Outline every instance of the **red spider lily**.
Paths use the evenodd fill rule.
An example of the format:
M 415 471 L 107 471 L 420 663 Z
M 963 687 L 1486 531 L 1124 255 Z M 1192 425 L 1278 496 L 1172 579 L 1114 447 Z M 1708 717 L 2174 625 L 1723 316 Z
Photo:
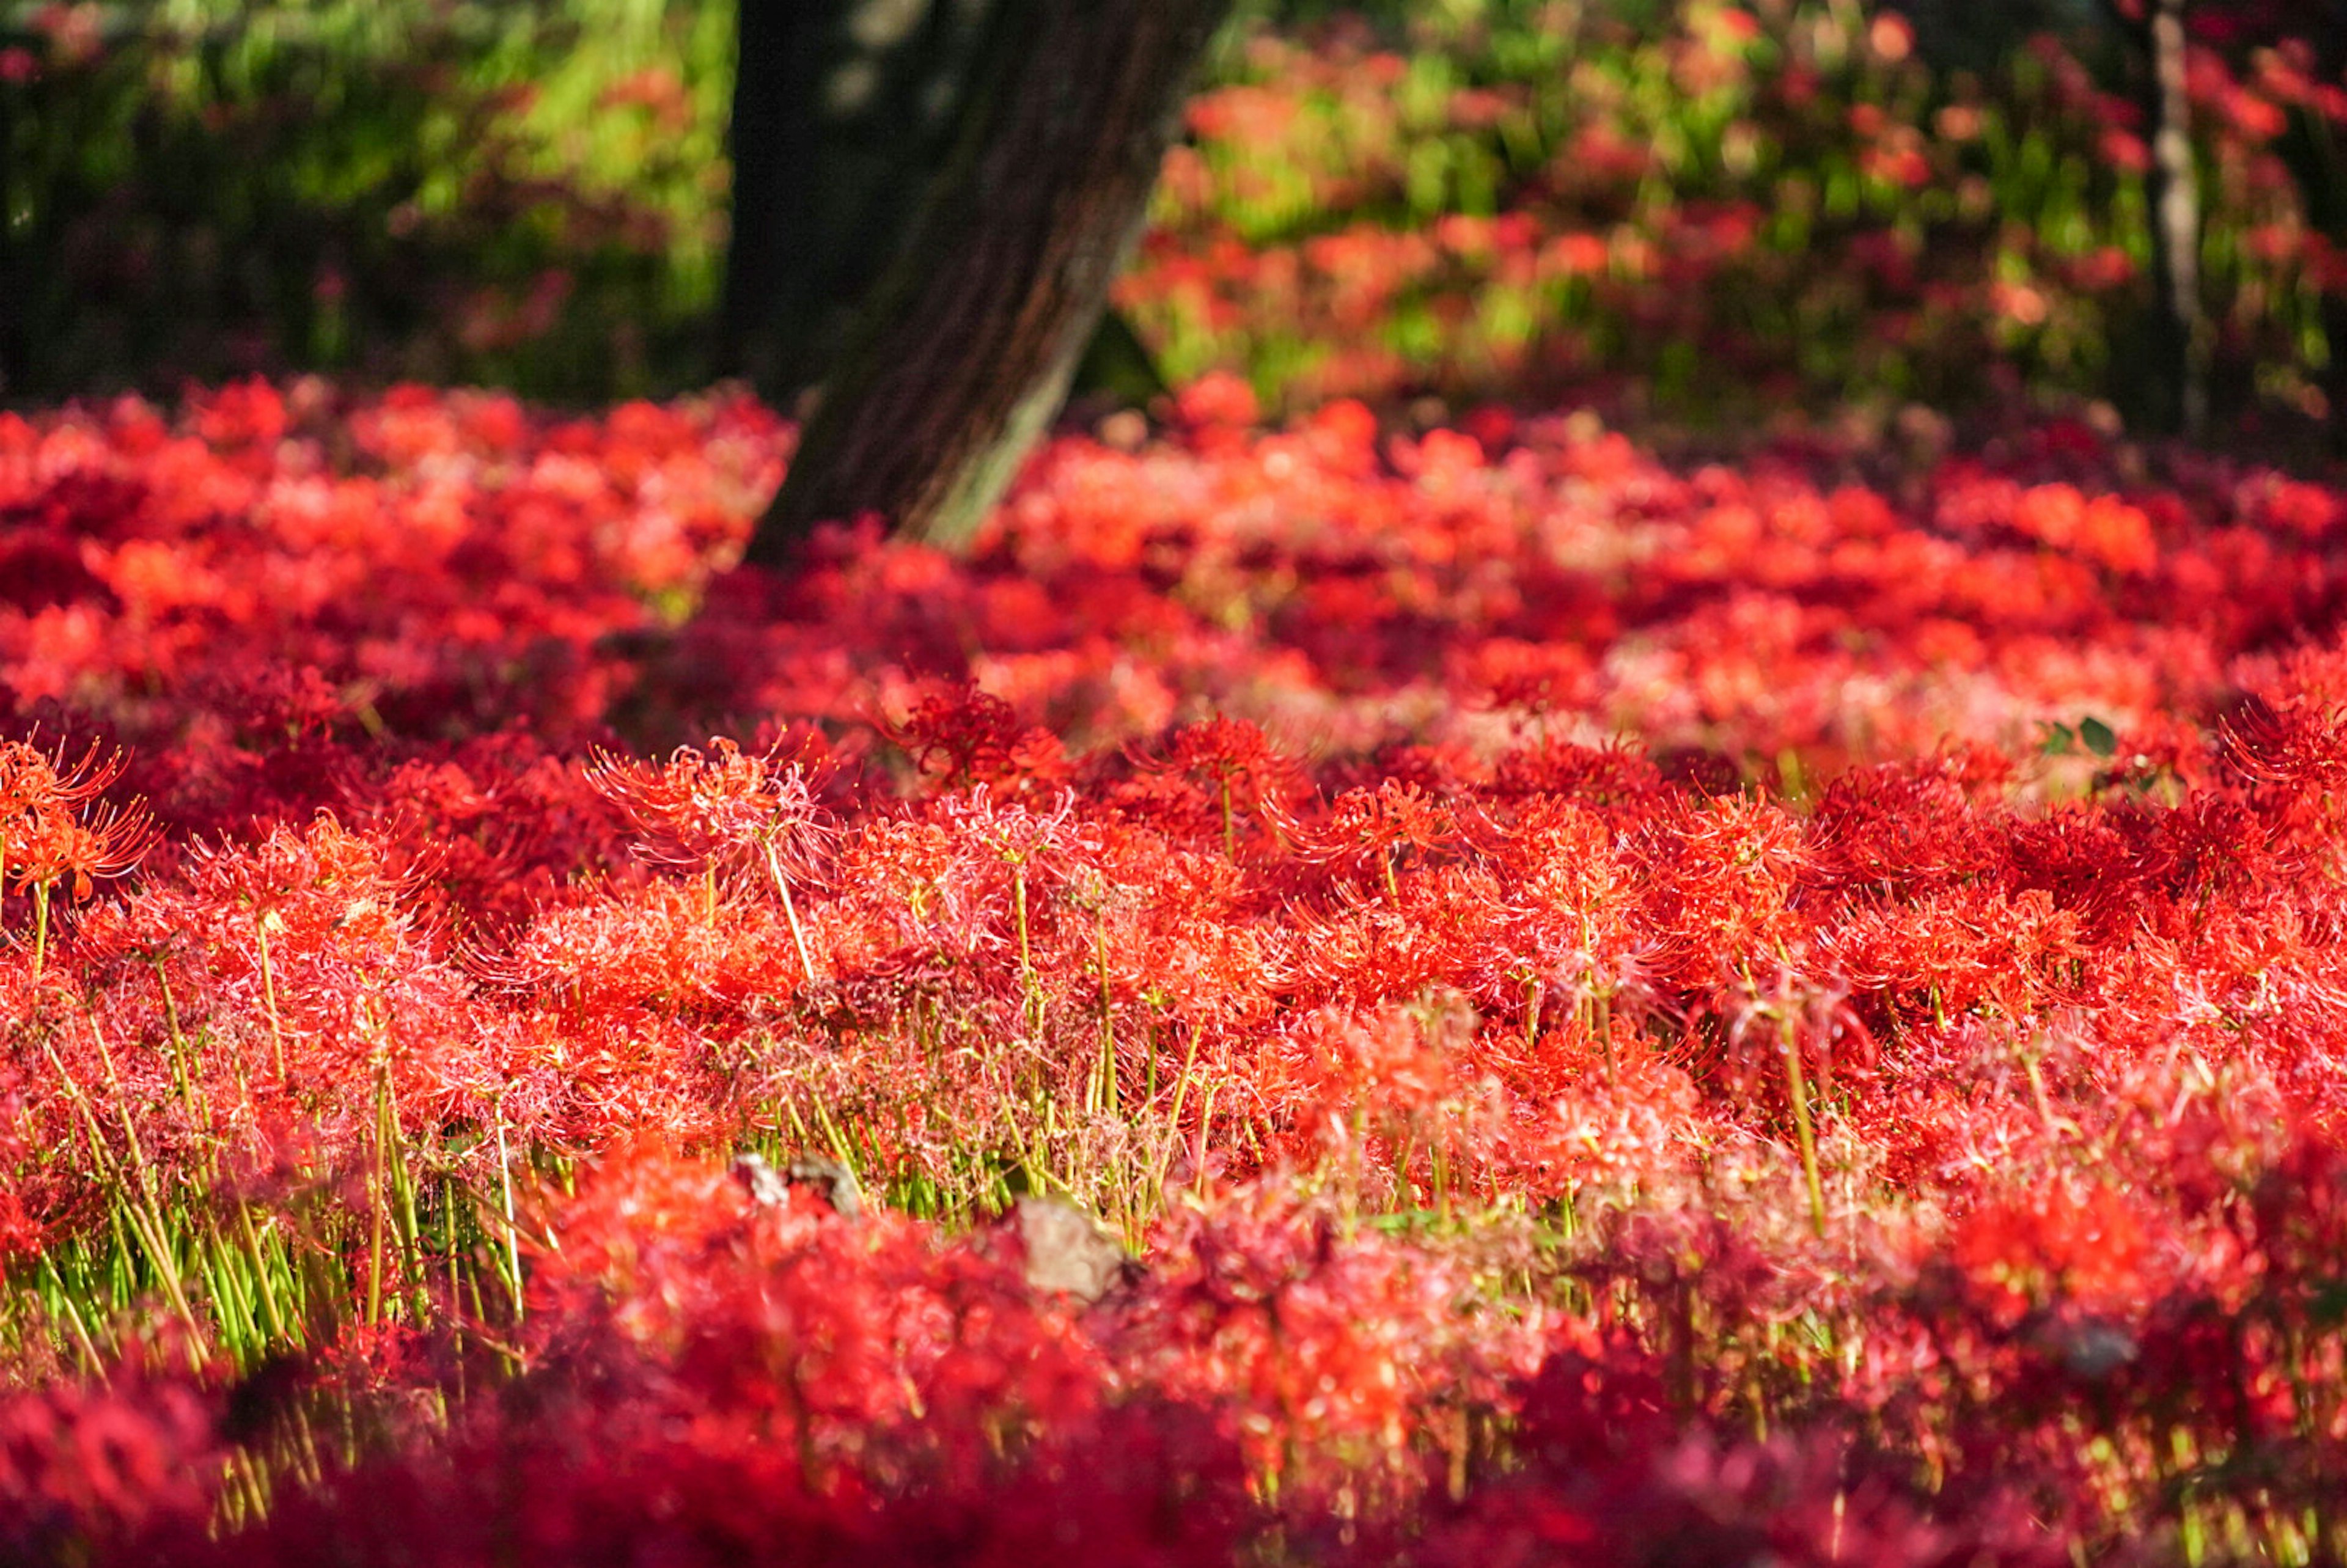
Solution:
M 1276 1011 L 1277 991 L 1289 976 L 1272 934 L 1249 916 L 1250 885 L 1228 862 L 1208 855 L 1168 851 L 1153 835 L 1104 834 L 1099 867 L 1101 880 L 1093 958 L 1118 1000 L 1137 1002 L 1180 1023 L 1222 1028 L 1257 1028 Z M 1071 917 L 1064 927 L 1071 939 L 1081 929 Z M 1080 882 L 1070 886 L 1071 903 L 1081 897 Z
M 1874 886 L 1887 892 L 1973 881 L 1995 866 L 2000 847 L 1984 820 L 1983 804 L 1995 799 L 2011 777 L 2011 764 L 2000 753 L 1973 749 L 1940 754 L 1913 764 L 1886 764 L 1846 774 L 1829 783 L 1811 813 L 1811 845 L 1819 873 L 1841 887 Z
M 1409 1454 L 1413 1442 L 1441 1441 L 1435 1401 L 1499 1404 L 1509 1378 L 1528 1372 L 1538 1354 L 1539 1326 L 1471 1323 L 1454 1309 L 1457 1277 L 1450 1260 L 1361 1236 L 1340 1241 L 1330 1217 L 1267 1190 L 1177 1213 L 1153 1248 L 1163 1261 L 1137 1296 L 1118 1306 L 1109 1341 L 1133 1376 L 1181 1399 L 1230 1400 L 1241 1414 L 1241 1439 L 1256 1461 L 1279 1476 L 1284 1497 L 1326 1496 L 1350 1476 L 1356 1485 L 1409 1495 L 1425 1483 Z
M 55 756 L 46 755 L 27 741 L 0 742 L 0 902 L 13 875 L 17 890 L 30 892 L 34 904 L 33 970 L 37 979 L 47 955 L 52 891 L 62 885 L 71 903 L 90 898 L 96 879 L 119 877 L 135 868 L 159 836 L 142 804 L 123 806 L 97 798 L 122 774 L 123 760 L 119 752 L 101 761 L 95 743 L 76 764 L 66 764 L 62 746 Z
M 996 913 L 1009 916 L 1009 945 L 1019 953 L 1022 975 L 1031 983 L 1034 969 L 1033 950 L 1040 908 L 1035 896 L 1064 880 L 1074 866 L 1097 855 L 1099 838 L 1077 817 L 1078 797 L 1063 793 L 1046 811 L 993 798 L 983 784 L 966 794 L 942 797 L 934 807 L 955 850 L 938 883 L 941 917 L 969 952 L 1000 944 L 1000 938 L 988 935 Z M 1008 893 L 1008 908 L 990 907 L 999 893 Z
M 940 1254 L 916 1225 L 889 1214 L 851 1224 L 813 1199 L 764 1205 L 723 1166 L 637 1151 L 614 1158 L 547 1224 L 550 1249 L 533 1278 L 533 1353 L 548 1366 L 589 1369 L 620 1435 L 657 1432 L 671 1414 L 764 1437 L 804 1468 L 801 1483 L 819 1491 L 860 1472 L 866 1483 L 946 1482 L 991 1460 L 987 1446 L 1085 1419 L 1101 1389 L 1096 1355 L 1060 1306 L 1030 1293 L 1017 1267 L 968 1245 Z
M 2078 941 L 2080 920 L 2039 888 L 2011 897 L 2000 889 L 1974 886 L 1925 895 L 1911 901 L 1854 908 L 1842 923 L 1819 935 L 1818 955 L 1849 980 L 1850 996 L 1865 998 L 1876 1016 L 1896 1020 L 1932 1020 L 1943 1025 L 1955 1016 L 1984 1008 L 2014 1020 L 2044 1015 L 2076 995 L 2070 973 L 2087 949 Z
M 1447 867 L 1397 880 L 1390 900 L 1340 887 L 1333 908 L 1323 917 L 1299 909 L 1288 916 L 1293 972 L 1309 987 L 1303 994 L 1358 1003 L 1410 999 L 1439 985 L 1458 984 L 1474 970 L 1478 953 L 1491 945 L 1491 886 L 1488 877 Z
M 665 764 L 625 763 L 600 753 L 586 772 L 589 786 L 619 806 L 640 831 L 654 841 L 650 853 L 678 864 L 736 868 L 742 863 L 779 866 L 783 875 L 805 882 L 818 875 L 830 834 L 809 779 L 797 762 L 784 763 L 776 754 L 744 756 L 736 742 L 720 736 L 712 741 L 712 756 L 692 747 L 680 748 Z
M 575 763 L 524 732 L 479 736 L 401 762 L 381 779 L 341 784 L 343 820 L 413 859 L 401 869 L 413 880 L 412 903 L 451 929 L 496 938 L 516 928 L 539 909 L 581 898 L 588 885 L 579 873 L 591 868 L 607 879 L 627 880 L 630 845 L 626 818 Z
M 774 754 L 746 758 L 734 742 L 721 737 L 712 741 L 713 759 L 691 747 L 679 749 L 665 765 L 624 764 L 600 753 L 588 773 L 589 784 L 620 806 L 643 833 L 661 842 L 655 850 L 705 867 L 711 876 L 753 866 L 764 872 L 784 907 L 805 979 L 814 979 L 814 962 L 793 890 L 820 883 L 835 831 L 799 763 L 780 764 Z
M 2254 696 L 2222 722 L 2218 732 L 2223 757 L 2245 778 L 2260 784 L 2287 784 L 2299 791 L 2327 792 L 2347 783 L 2347 712 L 2316 701 L 2291 701 L 2280 707 Z
M 947 787 L 986 783 L 1019 793 L 1030 786 L 1049 788 L 1061 782 L 1068 770 L 1056 736 L 1021 724 L 1009 702 L 970 685 L 923 695 L 901 725 L 887 726 L 885 733 L 910 753 L 920 769 L 939 772 Z
M 477 954 L 470 966 L 481 978 L 567 1014 L 583 1027 L 619 1016 L 647 1014 L 672 1018 L 769 1019 L 808 984 L 800 940 L 826 947 L 825 926 L 794 925 L 771 905 L 732 899 L 716 906 L 717 919 L 700 890 L 663 882 L 604 901 L 547 911 L 495 954 Z
M 249 397 L 213 409 L 225 454 L 137 410 L 0 418 L 0 525 L 76 539 L 70 572 L 0 593 L 0 710 L 68 702 L 136 743 L 118 765 L 167 826 L 133 893 L 82 910 L 50 971 L 0 961 L 1 1368 L 45 1388 L 143 1290 L 229 1345 L 249 1255 L 302 1270 L 293 1402 L 241 1451 L 272 1489 L 270 1520 L 107 1548 L 99 1560 L 304 1560 L 360 1539 L 436 1555 L 981 1558 L 1092 1542 L 1151 1561 L 1310 1554 L 1338 1567 L 1518 1551 L 1602 1563 L 1699 1544 L 1891 1562 L 2029 1561 L 1997 1499 L 2027 1496 L 2039 1534 L 2086 1558 L 2235 1525 L 2321 1561 L 2342 1464 L 2331 1265 L 2347 1002 L 2334 775 L 2347 659 L 2321 640 L 2345 589 L 2322 500 L 2239 458 L 2120 453 L 2076 428 L 2018 434 L 1994 458 L 1914 466 L 1829 437 L 1694 468 L 1563 415 L 1390 446 L 1365 408 L 1133 451 L 1062 436 L 968 560 L 838 530 L 800 579 L 728 588 L 679 654 L 661 651 L 641 594 L 687 592 L 753 508 L 772 423 L 702 404 L 565 422 L 416 388 L 352 410 L 356 473 Z M 1101 1305 L 1034 1298 L 990 1209 L 1064 1185 L 1149 1247 Z M 864 1226 L 733 1182 L 723 1153 L 743 1137 L 851 1164 L 872 1199 Z M 712 706 L 755 721 L 758 740 L 578 766 L 608 719 L 641 733 L 705 733 Z M 313 1484 L 293 1429 L 343 1410 L 380 1439 L 353 1471 Z M 2096 497 L 2142 515 L 2153 561 L 2096 542 Z M 1491 682 L 1518 671 L 1571 671 L 1538 702 L 1491 711 Z M 133 1149 L 186 1227 L 151 1251 Z M 1512 241 L 1453 224 L 1425 242 L 1461 258 Z M 47 754 L 83 829 L 106 797 Z M 1552 1353 L 1583 1403 L 1524 1380 Z
M 1423 1187 L 1430 1204 L 1448 1206 L 1454 1181 L 1463 1193 L 1473 1180 L 1477 1157 L 1488 1153 L 1489 1135 L 1474 1125 L 1474 1085 L 1466 1081 L 1471 1068 L 1465 1039 L 1472 1024 L 1452 1014 L 1425 1020 L 1391 1008 L 1359 1017 L 1327 1011 L 1305 1021 L 1294 1034 L 1293 1048 L 1312 1055 L 1313 1102 L 1297 1108 L 1299 1122 L 1318 1131 L 1335 1153 L 1357 1159 L 1382 1157 L 1389 1163 L 1404 1206 L 1416 1206 L 1417 1163 L 1424 1155 L 1427 1175 Z
M 1282 813 L 1277 819 L 1279 830 L 1307 863 L 1336 863 L 1352 868 L 1372 868 L 1389 896 L 1398 896 L 1397 865 L 1403 851 L 1451 848 L 1460 841 L 1460 832 L 1454 814 L 1445 803 L 1429 796 L 1418 785 L 1390 779 L 1375 788 L 1356 787 L 1338 795 L 1317 820 L 1307 823 Z
M 33 1125 L 26 1102 L 26 1076 L 20 1068 L 0 1068 L 0 1170 L 22 1173 L 32 1162 L 33 1145 L 28 1134 Z M 46 1231 L 26 1202 L 29 1196 L 37 1207 L 37 1197 L 14 1185 L 0 1192 L 0 1266 L 34 1255 L 41 1246 Z
M 498 1075 L 481 1050 L 482 1014 L 470 1000 L 471 985 L 443 956 L 438 934 L 422 927 L 405 906 L 407 885 L 388 868 L 385 846 L 323 817 L 300 833 L 281 828 L 250 849 L 204 848 L 193 853 L 181 886 L 147 889 L 87 923 L 83 941 L 97 987 L 84 1018 L 59 1031 L 61 1069 L 84 1088 L 109 1084 L 104 1040 L 122 1029 L 123 1043 L 147 1046 L 118 1065 L 133 1103 L 151 1100 L 141 1120 L 164 1112 L 150 1132 L 176 1131 L 173 1146 L 156 1151 L 168 1163 L 200 1168 L 202 1149 L 231 1131 L 256 1138 L 272 1114 L 298 1106 L 333 1163 L 368 1151 L 387 1095 L 402 1125 L 417 1133 L 458 1123 L 487 1124 Z M 169 1113 L 200 1091 L 212 1125 Z
M 1810 862 L 1803 825 L 1780 807 L 1755 797 L 1730 796 L 1689 805 L 1661 818 L 1640 847 L 1653 878 L 1647 897 L 1665 942 L 1656 959 L 1657 973 L 1683 987 L 1697 989 L 1773 970 L 1790 957 L 1808 923 L 1797 905 L 1800 878 Z
M 1668 792 L 1653 761 L 1638 751 L 1619 743 L 1601 748 L 1549 739 L 1514 749 L 1501 759 L 1491 790 L 1504 799 L 1552 794 L 1604 815 L 1609 822 L 1637 820 Z
M 101 760 L 95 743 L 72 765 L 64 763 L 62 750 L 51 757 L 26 741 L 0 742 L 0 886 L 12 875 L 19 891 L 64 883 L 77 903 L 92 896 L 94 879 L 119 877 L 133 870 L 156 842 L 159 834 L 143 805 L 119 806 L 97 799 L 124 772 L 119 752 Z
M 1963 1222 L 1950 1247 L 1949 1256 L 1992 1320 L 2010 1328 L 2026 1311 L 2059 1301 L 2074 1301 L 2091 1309 L 2127 1308 L 2145 1300 L 2143 1275 L 2149 1244 L 2140 1214 L 2122 1194 L 2098 1186 L 2080 1194 L 2060 1185 L 1978 1208 Z
M 1855 1460 L 1853 1444 L 1831 1435 L 1804 1433 L 1800 1440 L 1730 1442 L 1699 1435 L 1641 1449 L 1619 1463 L 1587 1469 L 1559 1469 L 1477 1491 L 1452 1512 L 1416 1559 L 1434 1566 L 1527 1559 L 1573 1565 L 1660 1560 L 1702 1563 L 1749 1562 L 1756 1553 L 1785 1563 L 1822 1564 L 1856 1561 L 1915 1568 L 1958 1568 L 1958 1564 L 1995 1564 L 2002 1568 L 2054 1568 L 2062 1556 L 2018 1497 L 1999 1494 L 1963 1518 L 1938 1518 L 1893 1469 Z M 1586 1398 L 1582 1420 L 1596 1426 L 1602 1400 Z M 1620 1374 L 1590 1372 L 1583 1377 L 1610 1386 Z
M 1707 1137 L 1714 1110 L 1686 1071 L 1645 1045 L 1642 1036 L 1593 1042 L 1573 1031 L 1545 1034 L 1522 1059 L 1512 1061 L 1494 1054 L 1493 1070 L 1513 1096 L 1513 1117 L 1501 1134 L 1504 1189 L 1567 1199 L 1583 1188 L 1648 1183 L 1665 1185 L 1685 1175 L 1686 1163 Z
M 1526 1039 L 1538 1037 L 1546 1003 L 1553 999 L 1586 1018 L 1590 1032 L 1610 1052 L 1616 1001 L 1635 1005 L 1645 994 L 1645 969 L 1655 938 L 1637 922 L 1641 895 L 1627 845 L 1606 819 L 1580 803 L 1543 794 L 1522 801 L 1504 826 L 1492 826 L 1487 856 L 1498 883 L 1488 903 L 1501 917 L 1483 956 L 1475 962 L 1479 994 L 1495 1000 L 1509 988 L 1523 998 Z
M 0 1552 L 26 1563 L 89 1557 L 130 1549 L 144 1532 L 173 1527 L 193 1532 L 213 1498 L 221 1457 L 207 1394 L 159 1368 L 172 1358 L 169 1344 L 137 1348 L 102 1380 L 20 1388 L 0 1397 Z
M 1242 815 L 1260 813 L 1267 804 L 1276 807 L 1292 788 L 1294 765 L 1280 755 L 1257 726 L 1243 722 L 1218 717 L 1178 730 L 1161 761 L 1139 764 L 1150 772 L 1183 772 L 1201 778 L 1219 821 L 1220 835 L 1225 858 L 1236 859 Z

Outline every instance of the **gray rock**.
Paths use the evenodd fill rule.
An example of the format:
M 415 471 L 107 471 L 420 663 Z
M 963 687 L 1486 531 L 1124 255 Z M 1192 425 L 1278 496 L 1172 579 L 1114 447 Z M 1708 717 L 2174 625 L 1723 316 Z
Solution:
M 815 1186 L 840 1216 L 851 1220 L 860 1219 L 863 1209 L 860 1189 L 853 1172 L 841 1162 L 823 1155 L 799 1155 L 790 1160 L 779 1173 L 764 1157 L 751 1152 L 735 1156 L 732 1172 L 748 1189 L 754 1203 L 762 1206 L 779 1206 L 786 1202 L 790 1185 Z
M 778 1208 L 787 1202 L 788 1184 L 764 1156 L 754 1153 L 745 1153 L 737 1155 L 732 1163 L 731 1172 L 748 1190 L 755 1205 Z
M 1010 1219 L 1025 1248 L 1025 1279 L 1035 1290 L 1068 1293 L 1088 1303 L 1096 1303 L 1119 1285 L 1130 1282 L 1141 1273 L 1115 1235 L 1085 1212 L 1066 1201 L 1051 1197 L 1030 1195 L 1018 1198 Z

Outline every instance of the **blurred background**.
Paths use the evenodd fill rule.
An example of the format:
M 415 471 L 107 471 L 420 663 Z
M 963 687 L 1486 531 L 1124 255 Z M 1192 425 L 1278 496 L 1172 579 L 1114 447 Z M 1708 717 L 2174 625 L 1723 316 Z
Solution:
M 1345 395 L 1402 411 L 1573 397 L 1701 429 L 1770 417 L 2093 405 L 2137 419 L 2157 304 L 2140 5 L 2103 0 L 1388 0 L 1358 5 L 1254 0 L 1222 35 L 1156 192 L 1149 233 L 1116 292 L 1117 313 L 1169 384 L 1229 370 L 1274 414 Z M 0 1 L 0 400 L 20 405 L 259 374 L 497 384 L 550 402 L 590 405 L 701 386 L 720 372 L 735 19 L 731 0 L 184 0 L 69 5 Z M 2338 0 L 2182 3 L 2211 408 L 2235 436 L 2335 443 L 2347 317 L 2347 7 Z

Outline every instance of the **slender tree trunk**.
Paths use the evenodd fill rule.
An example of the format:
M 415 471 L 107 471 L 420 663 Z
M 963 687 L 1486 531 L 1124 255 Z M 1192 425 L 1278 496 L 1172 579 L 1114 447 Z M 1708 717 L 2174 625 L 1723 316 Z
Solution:
M 806 427 L 785 482 L 744 558 L 754 564 L 777 565 L 817 522 L 877 513 L 903 534 L 954 547 L 967 541 L 1063 397 L 1073 368 L 1104 308 L 1108 287 L 1137 233 L 1191 71 L 1232 0 L 999 0 L 974 68 L 955 147 L 923 205 L 910 241 L 872 294 Z
M 2163 415 L 2176 429 L 2197 440 L 2208 428 L 2212 329 L 2201 304 L 2198 265 L 2200 226 L 2198 179 L 2190 137 L 2184 19 L 2188 0 L 2151 0 L 2142 28 L 2147 64 L 2146 102 L 2150 143 L 2149 197 L 2154 280 L 2156 346 L 2163 384 Z

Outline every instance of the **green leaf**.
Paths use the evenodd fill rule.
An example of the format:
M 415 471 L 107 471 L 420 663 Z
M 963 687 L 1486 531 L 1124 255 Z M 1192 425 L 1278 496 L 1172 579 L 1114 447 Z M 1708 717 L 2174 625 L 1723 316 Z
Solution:
M 2088 751 L 2099 757 L 2108 758 L 2115 753 L 2117 738 L 2113 727 L 2097 718 L 2090 716 L 2082 720 L 2077 731 L 2078 737 Z

